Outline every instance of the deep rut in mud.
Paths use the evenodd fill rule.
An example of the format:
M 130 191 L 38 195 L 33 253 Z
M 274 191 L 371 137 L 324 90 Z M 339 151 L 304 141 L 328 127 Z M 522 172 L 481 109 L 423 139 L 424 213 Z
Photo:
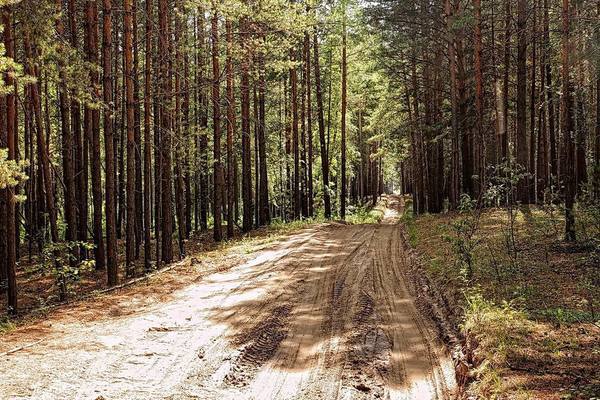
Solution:
M 437 338 L 429 320 L 419 313 L 406 287 L 407 259 L 398 217 L 402 199 L 390 197 L 383 224 L 373 225 L 349 225 L 332 223 L 305 230 L 252 256 L 246 263 L 208 276 L 174 294 L 168 302 L 150 305 L 125 316 L 86 322 L 56 317 L 50 329 L 37 334 L 34 327 L 20 329 L 7 337 L 0 350 L 17 346 L 24 340 L 44 339 L 39 344 L 0 359 L 0 398 L 70 399 L 74 398 L 135 399 L 161 398 L 179 399 L 443 399 L 451 397 L 455 385 L 451 360 Z

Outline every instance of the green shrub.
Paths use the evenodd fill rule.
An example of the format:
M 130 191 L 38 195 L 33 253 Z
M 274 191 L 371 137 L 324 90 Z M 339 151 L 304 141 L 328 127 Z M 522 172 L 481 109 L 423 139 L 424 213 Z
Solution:
M 72 241 L 68 242 L 51 243 L 44 248 L 42 255 L 42 264 L 45 269 L 50 271 L 54 277 L 54 281 L 59 293 L 60 300 L 66 300 L 67 296 L 73 292 L 73 286 L 80 281 L 82 273 L 93 269 L 95 264 L 95 260 L 86 258 L 79 260 L 78 254 L 80 250 L 88 250 L 84 253 L 89 253 L 95 246 L 86 242 Z

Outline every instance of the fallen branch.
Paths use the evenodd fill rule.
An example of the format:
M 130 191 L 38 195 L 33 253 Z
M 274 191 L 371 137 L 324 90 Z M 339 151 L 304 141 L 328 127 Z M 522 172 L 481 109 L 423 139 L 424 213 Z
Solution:
M 192 264 L 192 258 L 186 257 L 184 259 L 152 272 L 133 279 L 128 280 L 118 285 L 109 287 L 104 289 L 96 290 L 71 299 L 46 306 L 43 306 L 29 311 L 28 313 L 35 314 L 43 311 L 44 312 L 69 304 L 73 304 L 94 297 L 133 285 L 142 281 L 148 280 L 158 275 L 160 275 L 179 267 L 183 266 L 188 263 Z
M 25 345 L 19 346 L 15 348 L 10 350 L 3 353 L 0 353 L 0 357 L 6 356 L 17 352 L 31 347 L 43 341 L 45 339 L 41 339 L 36 341 Z

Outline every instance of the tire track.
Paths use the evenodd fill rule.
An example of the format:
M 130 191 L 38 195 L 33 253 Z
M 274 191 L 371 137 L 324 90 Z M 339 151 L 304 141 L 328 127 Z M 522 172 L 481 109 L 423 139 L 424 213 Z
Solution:
M 406 276 L 409 270 L 398 221 L 400 202 L 391 196 L 382 225 L 359 225 L 325 224 L 299 234 L 258 253 L 243 264 L 205 277 L 174 295 L 171 301 L 113 320 L 109 319 L 86 324 L 56 325 L 41 352 L 25 351 L 0 362 L 5 378 L 0 384 L 0 400 L 7 393 L 35 399 L 104 398 L 146 399 L 150 398 L 223 400 L 264 399 L 328 400 L 373 399 L 450 399 L 454 379 L 446 372 L 446 362 L 452 372 L 452 363 L 439 348 L 428 319 L 419 313 L 407 289 Z M 34 387 L 14 390 L 15 382 L 33 382 Z M 44 367 L 32 370 L 31 362 Z M 83 338 L 95 338 L 92 344 Z

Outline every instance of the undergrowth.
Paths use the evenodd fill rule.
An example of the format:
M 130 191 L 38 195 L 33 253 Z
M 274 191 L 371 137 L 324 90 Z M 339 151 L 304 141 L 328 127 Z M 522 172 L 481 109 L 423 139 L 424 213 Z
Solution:
M 353 208 L 349 210 L 350 214 L 346 218 L 346 222 L 353 225 L 362 224 L 375 224 L 380 223 L 384 216 L 384 212 L 381 208 L 377 207 L 373 208 L 365 205 L 361 205 Z
M 504 392 L 501 376 L 503 371 L 508 367 L 508 360 L 510 351 L 524 341 L 531 328 L 526 314 L 516 309 L 509 303 L 505 302 L 498 305 L 486 299 L 477 290 L 466 295 L 466 306 L 464 310 L 464 321 L 461 327 L 463 332 L 470 342 L 475 342 L 474 358 L 477 366 L 473 372 L 476 380 L 471 389 L 475 393 L 482 398 L 494 399 Z
M 0 319 L 0 335 L 8 333 L 15 329 L 16 325 L 7 317 L 3 317 L 1 318 Z

